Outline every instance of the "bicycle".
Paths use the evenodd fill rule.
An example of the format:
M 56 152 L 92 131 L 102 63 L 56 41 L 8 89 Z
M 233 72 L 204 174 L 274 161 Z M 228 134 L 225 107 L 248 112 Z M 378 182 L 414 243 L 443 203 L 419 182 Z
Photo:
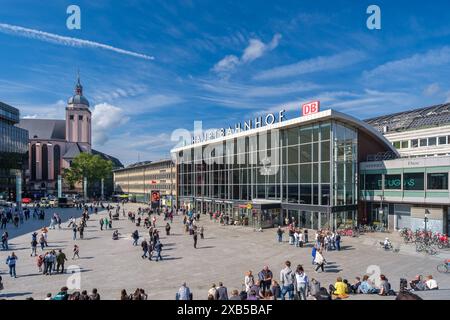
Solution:
M 448 261 L 444 261 L 444 263 L 438 265 L 437 267 L 437 271 L 441 273 L 446 273 L 450 271 L 450 260 L 446 260 Z

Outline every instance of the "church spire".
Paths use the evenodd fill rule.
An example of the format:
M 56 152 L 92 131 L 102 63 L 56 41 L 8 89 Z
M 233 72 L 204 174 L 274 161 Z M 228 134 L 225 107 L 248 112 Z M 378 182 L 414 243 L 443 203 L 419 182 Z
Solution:
M 75 94 L 78 95 L 82 96 L 83 94 L 83 88 L 80 81 L 80 73 L 78 69 L 77 76 L 77 83 L 75 89 Z

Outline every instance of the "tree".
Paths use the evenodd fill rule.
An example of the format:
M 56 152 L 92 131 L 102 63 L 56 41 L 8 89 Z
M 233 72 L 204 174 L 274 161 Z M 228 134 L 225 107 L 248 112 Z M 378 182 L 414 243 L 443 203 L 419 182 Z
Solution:
M 83 179 L 87 178 L 88 183 L 93 183 L 102 179 L 104 179 L 110 176 L 112 172 L 113 165 L 111 161 L 102 159 L 99 155 L 94 155 L 87 153 L 79 153 L 73 160 L 70 168 L 65 169 L 63 174 L 65 182 L 72 188 L 78 183 L 82 183 Z

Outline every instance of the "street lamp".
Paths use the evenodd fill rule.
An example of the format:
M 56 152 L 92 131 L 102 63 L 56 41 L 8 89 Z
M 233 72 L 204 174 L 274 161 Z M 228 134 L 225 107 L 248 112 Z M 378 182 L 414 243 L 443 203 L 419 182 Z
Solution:
M 430 213 L 428 209 L 425 209 L 424 220 L 424 230 L 426 234 L 427 230 L 427 223 L 429 219 L 428 220 L 428 216 Z

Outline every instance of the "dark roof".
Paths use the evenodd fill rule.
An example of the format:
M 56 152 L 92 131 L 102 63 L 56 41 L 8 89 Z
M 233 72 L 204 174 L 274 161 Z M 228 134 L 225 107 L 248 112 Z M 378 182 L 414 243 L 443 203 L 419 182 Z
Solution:
M 29 134 L 29 139 L 33 139 L 35 138 L 45 140 L 65 140 L 65 120 L 41 119 L 21 119 L 17 126 L 22 128 L 28 130 Z
M 93 155 L 98 155 L 104 159 L 104 160 L 108 160 L 112 162 L 113 164 L 113 169 L 123 168 L 124 167 L 122 163 L 118 159 L 114 157 L 101 152 L 93 149 L 91 151 Z
M 377 117 L 365 120 L 365 122 L 373 126 L 377 130 L 383 133 L 404 131 L 434 127 L 450 124 L 450 103 L 438 105 L 401 112 Z
M 73 159 L 79 154 L 83 152 L 82 148 L 77 144 L 79 143 L 67 143 L 71 145 L 63 156 L 64 159 Z
M 170 162 L 173 164 L 173 160 L 171 159 L 162 159 L 164 160 L 152 161 L 143 161 L 131 164 L 124 168 L 122 168 L 114 171 L 120 171 L 128 169 L 143 167 L 151 165 L 156 165 L 161 163 Z

